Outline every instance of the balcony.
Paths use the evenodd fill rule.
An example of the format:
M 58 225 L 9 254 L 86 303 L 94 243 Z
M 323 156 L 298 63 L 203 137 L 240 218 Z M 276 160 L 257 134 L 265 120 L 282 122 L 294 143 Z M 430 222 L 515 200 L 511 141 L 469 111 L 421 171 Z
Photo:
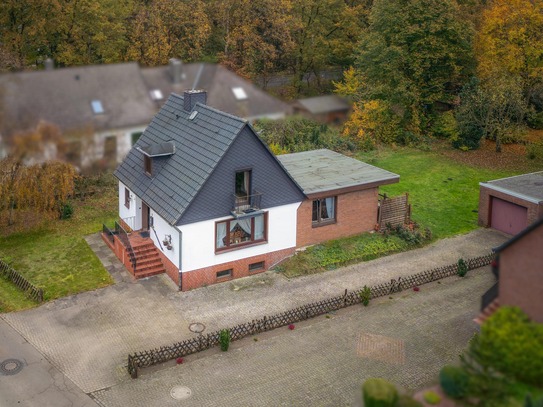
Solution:
M 232 195 L 233 199 L 233 208 L 231 214 L 236 218 L 248 216 L 253 216 L 257 213 L 261 211 L 261 200 L 262 194 L 256 191 L 251 195 L 245 195 L 241 196 L 234 194 Z

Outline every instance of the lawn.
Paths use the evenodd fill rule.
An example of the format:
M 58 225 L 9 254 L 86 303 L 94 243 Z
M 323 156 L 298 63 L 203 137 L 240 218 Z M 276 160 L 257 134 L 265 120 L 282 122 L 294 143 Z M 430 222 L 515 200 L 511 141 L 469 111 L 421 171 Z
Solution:
M 46 301 L 81 292 L 91 290 L 111 284 L 112 279 L 85 241 L 83 236 L 101 231 L 104 221 L 111 225 L 117 216 L 117 190 L 111 183 L 100 193 L 86 199 L 72 202 L 75 210 L 72 219 L 62 220 L 52 219 L 46 220 L 29 229 L 7 234 L 4 230 L 0 238 L 0 258 L 7 260 L 13 268 L 22 274 L 35 285 L 44 289 L 44 296 Z M 27 300 L 21 292 L 4 279 L 0 278 L 0 312 L 14 311 L 35 306 L 34 302 Z M 24 218 L 17 221 L 24 222 Z
M 502 169 L 492 169 L 464 164 L 444 155 L 439 151 L 423 151 L 415 149 L 404 148 L 395 150 L 388 148 L 360 154 L 356 157 L 368 163 L 390 171 L 400 175 L 400 183 L 380 187 L 380 192 L 393 196 L 408 192 L 412 210 L 412 218 L 422 226 L 430 228 L 434 237 L 438 239 L 468 232 L 477 228 L 479 189 L 479 182 L 486 181 L 513 175 L 520 173 L 519 169 L 510 168 Z

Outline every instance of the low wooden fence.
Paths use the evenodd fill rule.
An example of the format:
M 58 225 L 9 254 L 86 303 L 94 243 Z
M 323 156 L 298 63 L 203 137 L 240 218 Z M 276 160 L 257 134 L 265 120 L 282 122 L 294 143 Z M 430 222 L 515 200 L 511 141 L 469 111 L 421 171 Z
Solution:
M 0 259 L 0 275 L 1 275 L 9 280 L 19 288 L 24 291 L 26 295 L 35 301 L 40 303 L 43 302 L 44 294 L 43 289 L 36 287 L 31 283 L 23 276 L 6 263 Z
M 344 294 L 305 305 L 277 314 L 227 328 L 230 333 L 231 340 L 236 340 L 291 324 L 357 304 L 361 303 L 362 288 L 349 293 L 346 289 Z M 138 378 L 138 369 L 155 365 L 202 351 L 219 345 L 220 330 L 214 332 L 158 348 L 128 355 L 128 371 L 132 378 Z M 371 287 L 371 298 L 386 296 L 410 288 L 428 283 L 457 274 L 458 270 L 458 264 L 452 264 L 404 277 Z M 466 264 L 469 271 L 490 264 L 494 256 L 493 253 L 483 256 L 467 260 Z

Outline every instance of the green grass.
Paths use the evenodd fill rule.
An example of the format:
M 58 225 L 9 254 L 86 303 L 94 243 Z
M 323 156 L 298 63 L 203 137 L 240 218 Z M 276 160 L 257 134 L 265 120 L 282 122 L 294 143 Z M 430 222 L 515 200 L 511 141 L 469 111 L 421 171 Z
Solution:
M 117 204 L 116 191 L 109 188 L 103 193 L 83 201 L 74 202 L 74 216 L 67 220 L 48 220 L 29 230 L 0 237 L 0 258 L 8 258 L 11 266 L 35 285 L 44 289 L 44 296 L 46 301 L 81 292 L 95 289 L 112 284 L 112 279 L 84 239 L 85 235 L 100 231 L 104 222 L 111 225 L 117 216 Z M 37 304 L 26 299 L 23 293 L 5 280 L 0 278 L 0 312 L 6 312 L 28 308 Z
M 359 154 L 358 159 L 400 175 L 400 183 L 380 187 L 380 193 L 386 193 L 391 196 L 395 196 L 408 192 L 412 210 L 412 219 L 421 225 L 430 228 L 435 238 L 443 238 L 466 233 L 477 228 L 479 191 L 479 182 L 515 175 L 514 171 L 492 170 L 473 167 L 458 163 L 433 151 L 422 151 L 408 148 L 395 150 L 387 149 Z

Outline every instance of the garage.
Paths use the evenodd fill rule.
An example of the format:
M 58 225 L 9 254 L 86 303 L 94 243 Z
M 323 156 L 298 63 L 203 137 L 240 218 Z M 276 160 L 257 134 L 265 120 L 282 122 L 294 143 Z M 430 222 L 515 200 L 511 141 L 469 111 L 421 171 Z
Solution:
M 480 183 L 479 212 L 479 226 L 490 227 L 511 235 L 517 234 L 527 227 L 543 217 L 543 171 L 510 177 Z
M 491 218 L 490 227 L 503 232 L 513 235 L 517 234 L 527 226 L 527 208 L 492 196 L 491 213 Z

